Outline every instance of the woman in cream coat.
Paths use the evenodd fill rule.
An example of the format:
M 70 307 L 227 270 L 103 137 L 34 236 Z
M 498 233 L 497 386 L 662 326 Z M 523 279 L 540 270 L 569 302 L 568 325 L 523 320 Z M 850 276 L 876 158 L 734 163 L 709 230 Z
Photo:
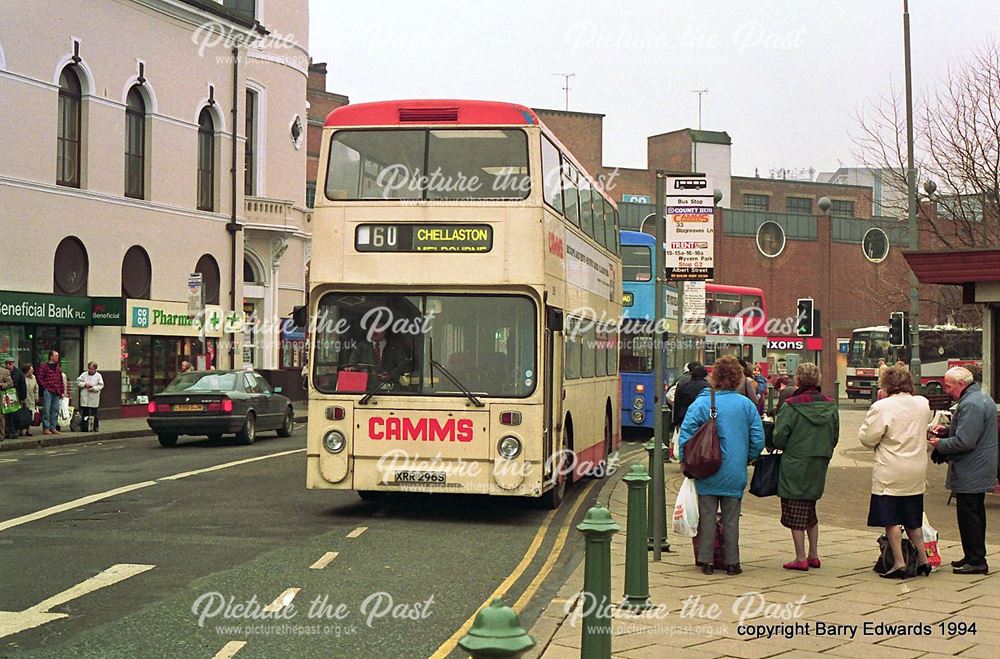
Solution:
M 924 549 L 922 534 L 923 501 L 927 463 L 927 429 L 932 417 L 928 400 L 922 396 L 914 395 L 913 379 L 908 370 L 893 365 L 884 372 L 879 385 L 886 396 L 872 405 L 859 431 L 859 440 L 865 446 L 875 450 L 868 526 L 884 527 L 894 558 L 894 566 L 881 576 L 887 578 L 904 578 L 906 565 L 902 550 L 901 524 L 905 529 L 908 537 L 918 553 L 918 574 L 929 575 L 930 569 Z

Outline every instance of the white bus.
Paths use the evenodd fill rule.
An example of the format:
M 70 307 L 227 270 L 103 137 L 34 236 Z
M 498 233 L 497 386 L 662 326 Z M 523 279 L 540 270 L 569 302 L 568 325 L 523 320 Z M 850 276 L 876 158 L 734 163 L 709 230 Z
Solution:
M 617 323 L 622 296 L 616 206 L 528 107 L 496 102 L 437 100 L 353 104 L 332 111 L 325 123 L 314 214 L 309 306 L 311 334 L 307 488 L 355 489 L 364 499 L 395 491 L 470 493 L 539 497 L 555 508 L 573 479 L 601 467 L 620 442 Z

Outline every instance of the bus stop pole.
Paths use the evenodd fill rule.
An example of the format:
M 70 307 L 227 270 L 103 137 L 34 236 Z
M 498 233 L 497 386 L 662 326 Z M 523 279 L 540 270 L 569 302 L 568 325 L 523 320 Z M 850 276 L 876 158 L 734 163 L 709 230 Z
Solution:
M 665 525 L 664 513 L 665 507 L 664 466 L 663 460 L 664 430 L 662 407 L 664 403 L 664 338 L 665 308 L 665 252 L 663 247 L 665 240 L 665 222 L 664 213 L 666 185 L 665 173 L 661 170 L 656 171 L 656 191 L 654 260 L 655 264 L 654 329 L 654 408 L 654 436 L 652 485 L 653 489 L 653 528 L 651 534 L 653 541 L 653 561 L 661 561 L 661 545 L 664 537 Z

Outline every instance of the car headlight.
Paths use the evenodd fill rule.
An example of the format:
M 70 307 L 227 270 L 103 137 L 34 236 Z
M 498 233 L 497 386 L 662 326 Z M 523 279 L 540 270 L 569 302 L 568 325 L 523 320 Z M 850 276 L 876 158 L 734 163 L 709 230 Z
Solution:
M 631 415 L 631 418 L 634 424 L 640 424 L 645 420 L 645 415 L 643 411 L 639 410 L 634 410 Z
M 643 409 L 645 405 L 644 397 L 640 396 L 636 396 L 632 402 L 632 406 L 637 410 Z
M 501 438 L 498 443 L 497 448 L 499 455 L 505 459 L 510 460 L 515 458 L 521 453 L 522 447 L 521 441 L 517 437 L 510 435 Z
M 325 449 L 329 452 L 335 454 L 340 453 L 346 447 L 346 437 L 339 431 L 335 430 L 331 430 L 324 435 L 323 442 Z

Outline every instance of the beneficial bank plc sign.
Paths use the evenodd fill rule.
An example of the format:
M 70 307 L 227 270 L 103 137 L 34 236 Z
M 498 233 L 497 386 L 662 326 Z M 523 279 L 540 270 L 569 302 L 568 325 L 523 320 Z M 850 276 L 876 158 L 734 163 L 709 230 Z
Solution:
M 66 296 L 38 293 L 0 291 L 0 322 L 7 323 L 36 325 L 125 326 L 124 301 L 119 297 L 100 297 Z

